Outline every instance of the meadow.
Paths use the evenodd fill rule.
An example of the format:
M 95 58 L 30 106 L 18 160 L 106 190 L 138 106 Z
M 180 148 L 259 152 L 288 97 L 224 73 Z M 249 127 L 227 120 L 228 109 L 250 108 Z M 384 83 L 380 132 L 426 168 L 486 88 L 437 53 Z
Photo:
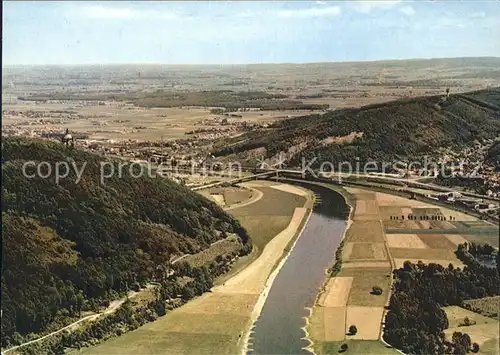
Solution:
M 494 355 L 498 354 L 499 345 L 500 323 L 498 319 L 490 318 L 457 306 L 442 307 L 447 316 L 449 323 L 449 327 L 444 332 L 447 339 L 450 339 L 454 332 L 459 332 L 466 333 L 470 336 L 471 341 L 479 344 L 480 354 Z M 471 325 L 465 325 L 465 318 L 469 319 Z M 468 302 L 480 302 L 477 300 L 465 301 Z
M 490 317 L 494 317 L 498 318 L 500 310 L 500 296 L 495 296 L 493 297 L 488 297 L 472 300 L 464 301 L 464 307 L 468 308 L 473 311 L 482 315 Z

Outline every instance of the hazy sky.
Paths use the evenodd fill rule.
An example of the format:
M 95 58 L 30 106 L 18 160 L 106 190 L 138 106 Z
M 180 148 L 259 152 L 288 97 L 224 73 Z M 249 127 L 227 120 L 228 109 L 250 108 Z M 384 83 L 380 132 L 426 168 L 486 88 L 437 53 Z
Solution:
M 362 1 L 186 2 L 42 2 L 3 2 L 3 64 L 153 63 L 180 64 L 212 64 L 279 62 L 311 62 L 471 56 L 500 56 L 500 1 L 445 1 Z

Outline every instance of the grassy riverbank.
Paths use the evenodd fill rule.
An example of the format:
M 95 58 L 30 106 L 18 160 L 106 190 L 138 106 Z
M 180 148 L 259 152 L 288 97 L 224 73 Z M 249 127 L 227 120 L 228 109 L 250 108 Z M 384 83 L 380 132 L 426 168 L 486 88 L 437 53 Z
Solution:
M 276 183 L 263 182 L 260 187 L 256 181 L 252 187 L 263 192 L 262 198 L 254 203 L 230 211 L 247 229 L 256 248 L 252 254 L 236 275 L 207 293 L 168 313 L 163 317 L 136 330 L 105 342 L 98 346 L 84 350 L 84 354 L 175 354 L 234 354 L 240 351 L 243 344 L 244 333 L 249 329 L 255 318 L 255 310 L 270 274 L 284 254 L 287 247 L 296 237 L 308 212 L 306 205 L 310 200 L 307 193 L 298 194 L 284 191 L 283 186 L 273 187 Z

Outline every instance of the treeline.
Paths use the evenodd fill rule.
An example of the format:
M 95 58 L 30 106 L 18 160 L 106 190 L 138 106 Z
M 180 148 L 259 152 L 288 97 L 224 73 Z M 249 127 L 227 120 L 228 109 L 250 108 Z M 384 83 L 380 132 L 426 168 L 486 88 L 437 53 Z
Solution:
M 342 239 L 335 253 L 335 263 L 329 271 L 330 275 L 330 277 L 334 277 L 335 276 L 341 271 L 342 263 L 342 255 L 344 243 L 345 239 Z
M 389 311 L 385 319 L 384 340 L 407 354 L 465 354 L 471 350 L 476 350 L 468 334 L 454 333 L 451 342 L 446 340 L 443 331 L 448 328 L 448 320 L 445 313 L 440 307 L 451 305 L 461 306 L 464 300 L 500 295 L 500 280 L 498 269 L 485 267 L 470 259 L 463 259 L 466 265 L 463 269 L 455 268 L 450 264 L 447 268 L 433 263 L 426 265 L 420 262 L 416 265 L 406 261 L 403 268 L 393 271 L 396 280 L 390 302 Z
M 223 108 L 228 112 L 240 109 L 257 108 L 261 110 L 325 110 L 329 108 L 329 104 L 311 104 L 296 100 L 287 100 L 288 95 L 273 93 L 268 93 L 260 91 L 236 92 L 229 90 L 189 92 L 166 92 L 160 91 L 149 93 L 135 93 L 119 94 L 97 95 L 81 95 L 61 93 L 46 94 L 42 95 L 38 94 L 25 97 L 18 97 L 18 100 L 29 101 L 64 100 L 114 101 L 123 101 L 144 107 L 170 107 L 193 106 L 214 107 Z
M 230 233 L 237 233 L 247 253 L 251 248 L 248 234 L 241 225 L 218 206 L 186 188 L 167 179 L 143 177 L 133 178 L 129 169 L 123 169 L 120 177 L 118 171 L 118 161 L 112 163 L 116 173 L 102 184 L 100 180 L 101 157 L 51 142 L 21 138 L 2 139 L 3 166 L 2 170 L 3 263 L 2 282 L 2 347 L 7 347 L 14 339 L 27 334 L 44 332 L 63 317 L 76 319 L 82 311 L 98 309 L 135 285 L 145 286 L 149 282 L 161 278 L 158 267 L 167 264 L 172 256 L 198 252 Z M 54 169 L 56 162 L 66 162 L 81 169 L 86 164 L 78 184 L 75 169 L 70 169 L 68 176 L 57 183 L 53 174 L 44 179 L 38 175 L 35 168 L 29 168 L 25 171 L 36 176 L 28 179 L 23 172 L 23 164 L 28 161 L 46 162 Z M 44 174 L 48 173 L 46 164 L 40 171 Z
M 455 253 L 458 259 L 470 267 L 479 268 L 492 269 L 487 267 L 480 264 L 477 259 L 486 257 L 487 258 L 495 259 L 497 269 L 499 269 L 500 254 L 497 251 L 495 254 L 495 248 L 488 244 L 477 244 L 473 242 L 469 243 L 465 243 L 459 244 Z
M 474 257 L 483 256 L 491 256 L 495 253 L 495 248 L 492 246 L 486 243 L 487 244 L 479 244 L 472 242 L 468 244 L 468 249 L 469 253 L 473 255 Z M 460 250 L 460 246 L 459 244 L 459 248 Z
M 265 147 L 267 159 L 303 141 L 309 142 L 308 146 L 294 157 L 290 162 L 289 166 L 300 166 L 303 158 L 307 161 L 316 160 L 311 167 L 316 168 L 324 161 L 335 163 L 341 162 L 362 163 L 370 161 L 398 161 L 407 157 L 413 158 L 435 155 L 438 148 L 445 147 L 460 149 L 467 146 L 473 140 L 493 139 L 500 134 L 500 121 L 496 112 L 483 109 L 451 95 L 446 102 L 438 110 L 435 105 L 441 102 L 441 96 L 406 99 L 354 109 L 342 109 L 329 112 L 322 115 L 313 115 L 293 118 L 274 124 L 271 130 L 259 132 L 251 132 L 234 140 L 227 140 L 218 145 L 214 151 L 215 156 L 222 156 L 235 153 L 242 153 L 257 148 Z M 329 137 L 345 137 L 353 132 L 363 132 L 363 136 L 354 140 L 348 144 L 321 144 L 322 140 Z

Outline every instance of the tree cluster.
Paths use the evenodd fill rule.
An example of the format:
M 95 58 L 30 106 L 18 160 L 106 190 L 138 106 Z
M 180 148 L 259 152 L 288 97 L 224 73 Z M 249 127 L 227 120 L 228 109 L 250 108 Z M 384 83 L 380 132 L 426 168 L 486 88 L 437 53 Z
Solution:
M 335 263 L 329 271 L 330 271 L 330 276 L 333 277 L 337 275 L 340 271 L 342 266 L 342 253 L 345 239 L 343 239 L 340 243 L 336 251 L 335 256 Z
M 477 259 L 483 257 L 496 258 L 496 264 L 497 268 L 496 273 L 498 274 L 500 266 L 498 262 L 499 256 L 498 252 L 495 253 L 495 248 L 488 244 L 467 243 L 459 244 L 455 253 L 458 259 L 462 261 L 466 265 L 470 268 L 478 269 L 483 271 L 484 273 L 489 274 L 493 272 L 491 267 L 484 266 L 479 263 Z
M 235 92 L 231 90 L 212 90 L 193 92 L 169 92 L 160 90 L 156 92 L 136 94 L 135 93 L 102 95 L 79 95 L 63 93 L 45 94 L 39 94 L 23 97 L 18 97 L 19 100 L 30 101 L 63 100 L 91 100 L 96 101 L 105 100 L 128 101 L 138 106 L 149 107 L 171 107 L 194 106 L 217 107 L 213 113 L 221 114 L 219 109 L 225 109 L 221 112 L 233 112 L 253 108 L 258 108 L 261 110 L 322 110 L 330 108 L 328 104 L 316 104 L 304 103 L 298 100 L 293 100 L 287 99 L 288 95 L 258 91 L 245 91 Z
M 452 342 L 446 341 L 443 330 L 448 328 L 448 320 L 445 313 L 440 307 L 451 305 L 461 306 L 463 300 L 473 299 L 500 294 L 498 286 L 500 282 L 499 274 L 497 269 L 484 267 L 476 263 L 467 263 L 463 270 L 455 268 L 450 264 L 447 269 L 440 265 L 431 263 L 427 265 L 422 263 L 414 264 L 406 261 L 403 268 L 394 271 L 396 281 L 390 301 L 389 311 L 385 319 L 384 339 L 390 344 L 408 354 L 464 354 L 471 348 L 470 337 L 467 341 L 468 335 L 455 335 Z

